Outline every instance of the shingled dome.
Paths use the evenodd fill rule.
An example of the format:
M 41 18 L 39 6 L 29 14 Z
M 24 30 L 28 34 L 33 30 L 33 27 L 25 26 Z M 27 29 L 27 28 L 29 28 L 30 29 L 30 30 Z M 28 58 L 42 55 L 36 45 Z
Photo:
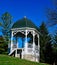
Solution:
M 13 24 L 12 28 L 20 28 L 25 27 L 36 28 L 38 31 L 38 27 L 33 23 L 32 22 L 32 21 L 26 18 L 22 18 L 24 19 L 19 20 Z

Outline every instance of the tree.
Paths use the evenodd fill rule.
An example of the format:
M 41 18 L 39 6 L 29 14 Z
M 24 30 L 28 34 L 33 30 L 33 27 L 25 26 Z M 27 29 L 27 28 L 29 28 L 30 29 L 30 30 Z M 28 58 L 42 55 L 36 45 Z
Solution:
M 10 37 L 10 30 L 12 26 L 13 22 L 12 24 L 12 16 L 7 12 L 5 12 L 1 17 L 2 22 L 0 22 L 0 24 L 2 31 L 3 36 L 5 45 L 8 45 Z
M 54 53 L 54 63 L 57 65 L 57 32 L 54 37 L 53 49 Z
M 44 62 L 44 57 L 43 50 L 46 43 L 45 38 L 46 40 L 46 34 L 47 36 L 48 32 L 44 23 L 43 21 L 40 27 L 40 32 L 42 35 L 40 37 L 40 61 L 43 62 Z
M 40 60 L 41 62 L 45 62 L 44 52 L 45 48 L 45 46 L 47 43 L 47 42 L 51 40 L 51 38 L 46 27 L 45 23 L 43 21 L 42 23 L 39 29 L 40 29 L 40 33 L 42 34 L 40 37 Z
M 53 0 L 51 1 L 53 4 L 54 8 L 53 9 L 49 8 L 47 11 L 47 17 L 49 22 L 46 23 L 49 23 L 48 26 L 53 26 L 57 25 L 57 4 L 57 0 Z M 54 61 L 56 65 L 57 65 L 56 62 L 57 64 L 57 34 L 53 37 L 55 37 L 53 40 L 53 47 L 54 57 Z M 57 26 L 55 27 L 53 27 L 55 29 L 56 28 L 56 30 L 57 32 L 57 28 L 56 27 L 57 27 Z
M 54 59 L 53 48 L 51 42 L 52 41 L 48 41 L 46 45 L 45 46 L 44 53 L 45 63 L 53 64 L 54 63 Z
M 1 54 L 6 50 L 2 47 L 4 47 L 4 40 L 2 36 L 0 36 L 0 54 Z
M 46 11 L 48 22 L 47 21 L 48 25 L 48 26 L 52 26 L 57 25 L 57 0 L 51 0 L 52 5 L 53 3 L 53 8 L 47 8 L 47 13 Z

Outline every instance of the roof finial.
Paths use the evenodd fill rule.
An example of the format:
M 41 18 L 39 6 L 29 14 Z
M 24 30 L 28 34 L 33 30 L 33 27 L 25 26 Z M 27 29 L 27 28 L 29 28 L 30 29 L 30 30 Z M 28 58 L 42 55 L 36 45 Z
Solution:
M 23 17 L 26 18 L 26 16 Z

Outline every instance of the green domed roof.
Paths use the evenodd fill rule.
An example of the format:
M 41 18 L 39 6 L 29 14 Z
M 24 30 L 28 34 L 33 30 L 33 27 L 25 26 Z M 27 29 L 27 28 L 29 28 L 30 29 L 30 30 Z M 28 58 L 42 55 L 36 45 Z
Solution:
M 32 23 L 32 21 L 26 18 L 22 18 L 24 19 L 19 20 L 13 24 L 12 28 L 20 28 L 25 27 L 36 28 L 38 31 L 38 27 L 34 25 L 36 24 Z

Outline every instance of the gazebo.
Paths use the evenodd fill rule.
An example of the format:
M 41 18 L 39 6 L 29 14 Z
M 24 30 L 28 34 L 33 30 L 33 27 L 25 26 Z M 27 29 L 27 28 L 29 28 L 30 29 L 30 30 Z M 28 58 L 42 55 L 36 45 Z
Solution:
M 23 19 L 19 20 L 13 24 L 11 31 L 11 43 L 8 44 L 9 54 L 11 56 L 18 57 L 22 59 L 26 59 L 32 61 L 39 62 L 40 54 L 40 50 L 39 37 L 39 32 L 37 26 L 35 26 L 35 24 L 30 21 L 32 20 L 30 20 L 25 17 Z

